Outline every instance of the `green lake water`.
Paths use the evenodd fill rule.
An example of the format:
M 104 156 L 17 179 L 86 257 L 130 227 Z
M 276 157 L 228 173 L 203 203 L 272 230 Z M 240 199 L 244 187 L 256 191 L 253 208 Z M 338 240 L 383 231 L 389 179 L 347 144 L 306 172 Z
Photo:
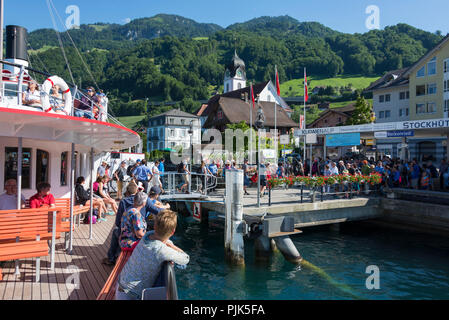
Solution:
M 190 255 L 190 262 L 185 270 L 176 269 L 178 291 L 180 299 L 281 299 L 285 300 L 322 299 L 449 299 L 449 238 L 380 227 L 365 223 L 344 223 L 337 232 L 326 226 L 304 229 L 302 234 L 291 237 L 301 254 L 312 266 L 297 266 L 287 262 L 279 252 L 273 254 L 269 261 L 264 263 L 256 262 L 254 254 L 254 240 L 245 240 L 245 268 L 231 267 L 225 262 L 223 245 L 224 241 L 223 230 L 190 222 L 185 219 L 180 219 L 178 229 L 173 241 Z M 366 267 L 375 264 L 379 269 L 380 289 L 367 290 L 365 283 L 370 274 L 366 273 Z

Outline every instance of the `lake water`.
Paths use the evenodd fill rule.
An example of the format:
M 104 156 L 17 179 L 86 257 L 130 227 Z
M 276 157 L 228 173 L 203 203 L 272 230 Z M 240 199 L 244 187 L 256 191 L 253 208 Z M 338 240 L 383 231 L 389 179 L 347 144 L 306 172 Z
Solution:
M 185 270 L 176 269 L 179 299 L 282 299 L 286 300 L 321 299 L 449 299 L 449 238 L 392 229 L 359 222 L 342 224 L 339 231 L 332 230 L 329 226 L 302 229 L 304 233 L 291 237 L 303 258 L 313 265 L 312 267 L 303 266 L 299 267 L 287 262 L 279 252 L 273 254 L 269 261 L 264 263 L 257 263 L 254 254 L 254 240 L 245 240 L 245 268 L 231 267 L 225 262 L 223 245 L 224 241 L 223 229 L 213 228 L 190 222 L 186 219 L 180 219 L 178 229 L 173 241 L 190 255 L 190 263 Z M 365 269 L 371 265 L 378 265 L 380 277 L 380 289 L 367 290 L 365 283 L 368 276 Z

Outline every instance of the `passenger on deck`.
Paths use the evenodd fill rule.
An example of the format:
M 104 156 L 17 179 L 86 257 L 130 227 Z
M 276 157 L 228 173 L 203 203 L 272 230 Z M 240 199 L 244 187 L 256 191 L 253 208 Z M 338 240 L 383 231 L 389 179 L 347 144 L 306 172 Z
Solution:
M 188 264 L 190 258 L 185 252 L 173 244 L 169 239 L 174 234 L 177 224 L 177 214 L 169 210 L 164 210 L 155 218 L 155 230 L 147 232 L 137 246 L 122 271 L 118 278 L 118 283 L 116 291 L 116 300 L 137 300 L 141 299 L 142 291 L 153 286 L 155 281 L 161 270 L 162 264 L 166 261 L 170 261 L 182 265 Z
M 119 237 L 120 237 L 121 220 L 124 212 L 128 211 L 129 209 L 133 207 L 134 200 L 134 196 L 138 190 L 137 186 L 132 180 L 127 186 L 124 199 L 121 200 L 118 207 L 115 223 L 115 226 L 112 235 L 110 247 L 107 253 L 108 257 L 103 259 L 102 263 L 108 265 L 114 265 L 116 260 L 120 253 Z M 146 206 L 141 209 L 141 214 L 147 219 L 151 215 L 156 215 L 162 210 L 170 208 L 169 204 L 164 205 L 157 200 L 161 190 L 157 191 L 154 187 L 150 191 L 150 195 L 147 200 Z
M 97 179 L 98 177 L 102 177 L 106 174 L 106 170 L 107 162 L 103 160 L 101 166 L 100 165 L 97 169 Z
M 93 119 L 92 110 L 93 112 L 93 105 L 94 105 L 93 101 L 93 97 L 95 94 L 95 90 L 92 86 L 87 88 L 87 93 L 88 97 L 87 97 L 83 95 L 81 99 L 81 103 L 79 104 L 78 109 L 74 111 L 74 115 L 77 117 L 82 117 L 90 119 Z
M 124 181 L 126 174 L 126 170 L 125 165 L 126 167 L 126 161 L 122 161 L 120 165 L 114 173 L 114 175 L 117 185 L 117 199 L 120 201 L 122 198 Z
M 120 239 L 120 247 L 124 250 L 130 250 L 132 251 L 137 244 L 140 239 L 142 238 L 146 231 L 147 225 L 145 219 L 145 215 L 141 214 L 141 209 L 145 207 L 147 203 L 148 195 L 143 192 L 139 192 L 134 195 L 133 202 L 133 206 L 124 213 L 121 219 L 120 230 L 121 228 Z
M 212 175 L 212 174 L 206 165 L 205 161 L 203 160 L 202 159 L 201 164 L 198 173 L 202 175 L 199 176 L 199 182 L 198 191 L 204 194 L 205 194 L 207 187 L 208 176 Z M 204 183 L 206 180 L 206 186 L 205 183 Z
M 178 165 L 178 173 L 180 173 L 181 174 L 182 182 L 183 183 L 179 190 L 178 191 L 182 193 L 182 192 L 189 193 L 188 188 L 190 181 L 189 176 L 190 178 L 190 172 L 187 168 L 187 161 L 185 160 L 179 164 Z
M 160 178 L 159 164 L 160 164 L 159 160 L 156 160 L 153 167 L 152 168 L 152 177 L 149 184 L 151 188 L 152 187 L 155 187 L 153 186 L 159 187 L 162 193 L 164 192 Z
M 85 190 L 83 185 L 85 181 L 85 178 L 81 176 L 77 178 L 75 188 L 75 195 L 76 193 L 75 201 L 75 205 L 90 206 L 90 197 L 89 193 Z M 102 217 L 102 213 L 107 211 L 107 209 L 102 199 L 93 197 L 93 208 L 97 208 L 98 210 L 98 217 Z
M 50 207 L 55 207 L 55 200 L 54 196 L 50 193 L 51 186 L 49 183 L 45 182 L 40 182 L 37 186 L 37 193 L 30 198 L 29 200 L 30 204 L 30 208 L 35 209 L 33 208 Z
M 146 165 L 147 163 L 145 159 L 144 158 L 141 162 L 140 166 L 136 167 L 133 171 L 132 173 L 133 177 L 138 181 L 136 182 L 142 182 L 144 188 L 144 192 L 147 192 L 148 188 L 148 184 L 152 176 L 151 171 Z
M 38 107 L 42 107 L 41 105 L 40 92 L 38 89 L 38 83 L 34 80 L 32 80 L 28 82 L 28 89 L 22 95 L 22 104 L 27 106 Z
M 97 179 L 98 187 L 97 191 L 96 189 L 97 195 L 98 195 L 102 198 L 104 203 L 107 205 L 109 204 L 112 207 L 113 213 L 109 212 L 107 212 L 107 214 L 112 215 L 117 213 L 117 209 L 118 209 L 117 205 L 114 199 L 111 198 L 107 191 L 107 184 L 108 180 L 107 176 L 103 176 L 103 177 Z
M 63 96 L 59 92 L 60 87 L 58 85 L 54 85 L 51 90 L 51 93 L 49 97 L 50 102 L 50 106 L 54 109 L 56 113 L 62 114 L 66 114 L 65 110 L 64 109 Z
M 15 179 L 8 179 L 5 183 L 5 190 L 6 192 L 1 195 L 0 196 L 0 210 L 12 210 L 17 209 L 17 183 Z M 25 208 L 25 198 L 22 193 L 21 197 L 22 201 L 21 202 L 21 208 Z

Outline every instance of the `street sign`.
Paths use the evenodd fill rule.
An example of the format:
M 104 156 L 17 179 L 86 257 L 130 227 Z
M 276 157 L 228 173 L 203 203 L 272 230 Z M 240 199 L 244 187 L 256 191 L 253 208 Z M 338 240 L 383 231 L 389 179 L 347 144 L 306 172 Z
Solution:
M 374 139 L 366 139 L 365 142 L 366 145 L 369 146 L 373 146 L 375 144 Z
M 408 144 L 404 143 L 400 143 L 397 145 L 398 149 L 407 148 L 408 148 Z
M 387 131 L 377 131 L 379 132 L 374 132 L 374 137 L 377 138 L 386 138 L 387 136 Z
M 306 134 L 306 144 L 316 144 L 317 142 L 317 134 Z
M 405 137 L 414 136 L 414 130 L 409 130 L 401 131 L 395 130 L 397 131 L 388 131 L 387 133 L 387 137 Z
M 290 136 L 288 135 L 281 135 L 280 138 L 280 144 L 289 144 Z
M 449 119 L 445 118 L 439 119 L 419 120 L 396 122 L 376 123 L 372 123 L 359 125 L 318 128 L 305 129 L 295 130 L 295 136 L 299 136 L 312 133 L 323 135 L 328 134 L 348 133 L 355 132 L 374 132 L 391 131 L 402 130 L 425 129 L 449 128 Z
M 276 150 L 272 149 L 263 149 L 262 152 L 263 158 L 265 159 L 269 158 L 267 159 L 275 159 L 276 157 Z
M 344 134 L 332 134 L 326 135 L 326 146 L 330 147 L 349 146 L 359 146 L 360 144 L 360 133 L 346 133 Z

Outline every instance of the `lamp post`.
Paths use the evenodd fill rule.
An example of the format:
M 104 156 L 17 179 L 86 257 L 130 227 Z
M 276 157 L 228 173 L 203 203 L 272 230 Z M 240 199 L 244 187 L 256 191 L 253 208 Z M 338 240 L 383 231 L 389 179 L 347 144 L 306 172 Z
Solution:
M 248 94 L 249 93 L 245 92 L 241 94 L 241 99 L 246 102 L 245 103 L 249 105 L 250 117 L 250 133 L 248 147 L 248 156 L 249 162 L 252 166 L 253 163 L 252 160 L 252 131 L 253 127 L 252 114 L 253 110 L 251 109 L 253 108 L 249 102 Z
M 258 134 L 259 141 L 258 145 L 257 168 L 258 166 L 257 172 L 258 176 L 258 180 L 257 201 L 257 207 L 260 207 L 260 175 L 261 171 L 260 164 L 261 160 L 260 159 L 260 145 L 261 143 L 260 138 L 260 134 Z M 255 123 L 256 128 L 259 130 L 264 128 L 264 124 L 265 120 L 264 112 L 259 103 L 259 95 L 257 98 L 257 103 L 259 107 L 257 113 L 257 119 Z
M 191 162 L 190 171 L 192 171 L 193 163 L 193 132 L 194 134 L 193 125 L 193 120 L 190 121 L 190 126 L 188 132 L 189 136 L 190 134 L 190 139 L 191 155 Z
M 189 190 L 189 194 L 191 193 L 192 179 L 193 161 L 193 132 L 194 134 L 193 125 L 193 120 L 190 121 L 190 126 L 188 132 L 188 133 L 190 136 L 191 157 L 190 166 L 190 171 L 189 169 L 190 175 L 190 180 L 189 178 L 190 183 L 188 184 Z

